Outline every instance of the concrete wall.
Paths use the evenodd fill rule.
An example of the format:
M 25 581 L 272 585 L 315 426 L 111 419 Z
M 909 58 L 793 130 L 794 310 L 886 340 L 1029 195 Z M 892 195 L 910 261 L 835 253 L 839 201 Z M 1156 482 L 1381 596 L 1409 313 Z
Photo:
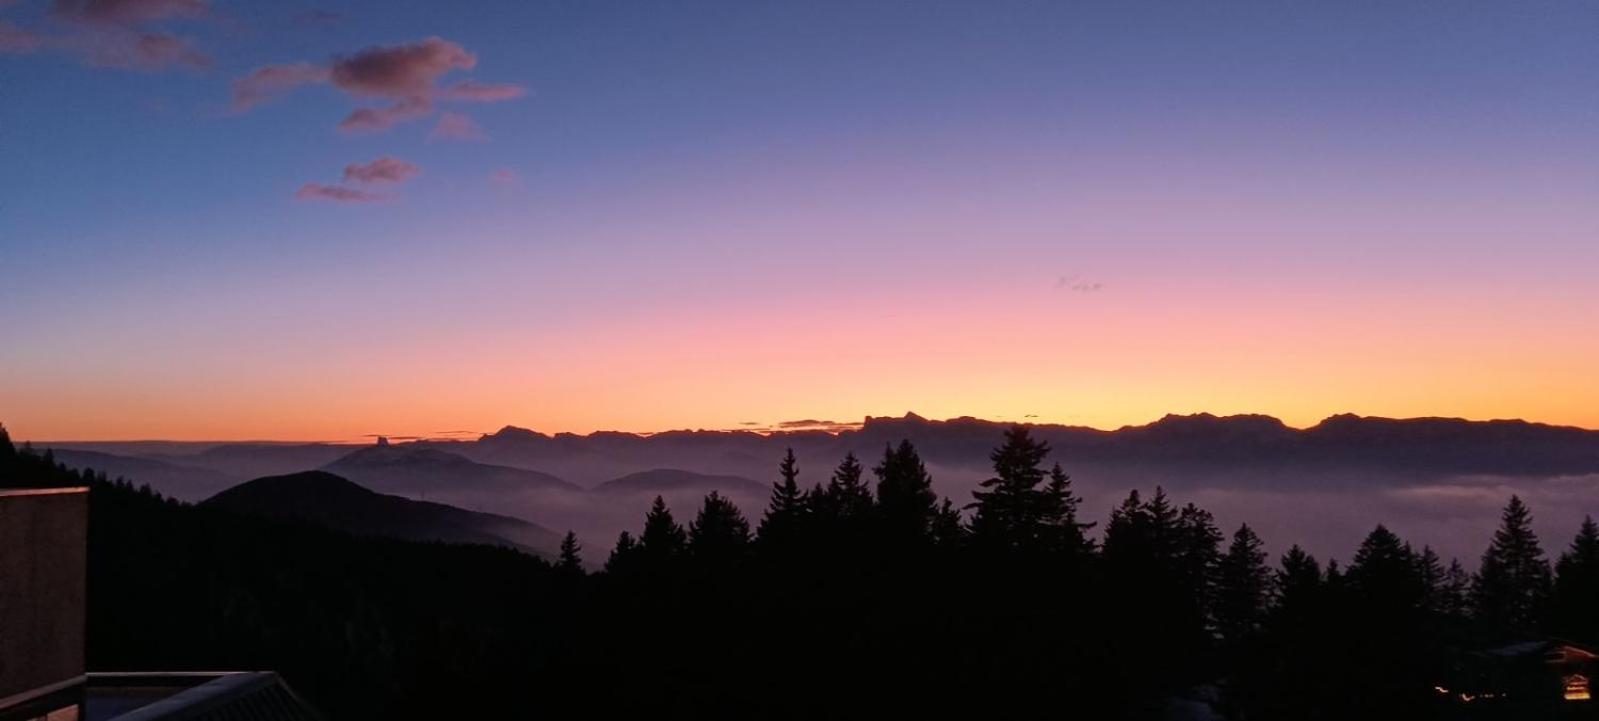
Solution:
M 76 678 L 85 672 L 85 612 L 88 494 L 86 489 L 0 490 L 0 699 Z

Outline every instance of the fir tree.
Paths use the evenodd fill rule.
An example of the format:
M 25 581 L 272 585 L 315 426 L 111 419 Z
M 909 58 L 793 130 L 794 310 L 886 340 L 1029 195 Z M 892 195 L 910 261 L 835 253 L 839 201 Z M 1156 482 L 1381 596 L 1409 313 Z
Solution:
M 1274 605 L 1277 612 L 1290 615 L 1303 615 L 1312 607 L 1321 594 L 1323 583 L 1322 571 L 1315 558 L 1296 544 L 1283 554 L 1279 562 L 1280 568 L 1274 573 L 1273 582 Z
M 1446 618 L 1457 622 L 1466 620 L 1471 615 L 1471 601 L 1470 596 L 1473 580 L 1471 575 L 1457 559 L 1453 559 L 1445 570 L 1434 595 L 1434 609 Z
M 964 543 L 968 532 L 962 521 L 960 510 L 946 497 L 936 511 L 930 526 L 930 537 L 935 546 L 946 551 L 960 548 Z
M 606 572 L 611 574 L 622 575 L 632 572 L 636 567 L 641 549 L 635 541 L 631 534 L 624 530 L 619 534 L 617 542 L 610 554 L 605 565 Z
M 838 527 L 847 526 L 853 527 L 865 522 L 872 511 L 873 501 L 870 490 L 862 479 L 863 467 L 853 453 L 848 453 L 835 470 L 828 484 L 822 492 L 825 520 Z
M 1517 633 L 1528 633 L 1536 630 L 1550 590 L 1550 570 L 1536 536 L 1532 530 L 1530 512 L 1518 496 L 1512 496 L 1502 514 L 1501 525 L 1483 556 L 1473 595 L 1477 620 L 1491 629 Z
M 937 498 L 932 489 L 932 480 L 914 447 L 908 440 L 902 440 L 897 447 L 885 447 L 884 457 L 873 469 L 877 482 L 876 491 L 879 517 L 889 538 L 899 542 L 918 542 L 927 540 L 937 512 Z
M 1556 567 L 1556 578 L 1553 605 L 1553 622 L 1558 633 L 1589 642 L 1599 642 L 1599 526 L 1591 516 L 1585 518 L 1569 549 L 1560 555 Z
M 1093 542 L 1087 538 L 1087 531 L 1097 525 L 1093 523 L 1079 523 L 1077 513 L 1081 500 L 1072 490 L 1070 478 L 1057 462 L 1052 468 L 1045 488 L 1043 521 L 1047 547 L 1053 552 L 1067 556 L 1080 557 L 1092 552 Z
M 750 530 L 748 522 L 733 503 L 713 490 L 705 498 L 696 518 L 691 522 L 688 534 L 688 550 L 695 558 L 716 563 L 726 563 L 739 559 L 747 549 L 750 542 Z
M 565 535 L 560 543 L 557 567 L 563 573 L 580 576 L 584 574 L 580 553 L 581 547 L 574 532 L 569 530 Z
M 1033 439 L 1027 427 L 1017 424 L 1006 431 L 1004 444 L 990 454 L 995 476 L 980 483 L 982 490 L 973 491 L 975 501 L 967 507 L 975 508 L 971 525 L 972 540 L 981 547 L 996 549 L 1037 549 L 1041 522 L 1047 513 L 1043 490 L 1038 489 L 1046 473 L 1040 466 L 1049 450 L 1047 444 Z
M 774 484 L 769 504 L 759 524 L 757 535 L 762 544 L 774 547 L 790 545 L 795 541 L 806 512 L 806 495 L 797 483 L 799 469 L 793 450 L 789 448 L 779 466 L 779 472 L 782 480 Z
M 668 563 L 682 555 L 686 547 L 687 535 L 682 526 L 676 522 L 661 496 L 657 496 L 646 518 L 645 525 L 639 540 L 641 558 L 657 566 Z
M 1189 502 L 1178 513 L 1175 530 L 1176 539 L 1173 566 L 1184 595 L 1193 601 L 1193 612 L 1206 623 L 1211 622 L 1215 600 L 1215 578 L 1221 556 L 1220 545 L 1225 536 L 1215 526 L 1212 514 Z M 1165 499 L 1163 492 L 1158 488 L 1153 502 Z M 1160 516 L 1152 508 L 1150 515 L 1152 519 Z
M 1414 555 L 1405 543 L 1383 525 L 1378 525 L 1366 538 L 1357 551 L 1345 577 L 1352 591 L 1361 599 L 1380 609 L 1397 610 L 1419 609 L 1424 600 L 1425 592 Z
M 1265 564 L 1266 555 L 1262 541 L 1246 523 L 1236 531 L 1225 555 L 1221 558 L 1218 571 L 1217 600 L 1215 612 L 1217 629 L 1226 641 L 1235 644 L 1255 634 L 1264 618 L 1270 586 L 1270 574 Z

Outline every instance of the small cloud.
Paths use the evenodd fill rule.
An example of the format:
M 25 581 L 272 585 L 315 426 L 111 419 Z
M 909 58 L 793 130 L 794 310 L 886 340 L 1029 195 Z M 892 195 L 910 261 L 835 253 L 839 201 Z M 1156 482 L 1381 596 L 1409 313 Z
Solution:
M 476 57 L 458 44 L 434 36 L 417 43 L 394 46 L 374 46 L 335 61 L 331 69 L 332 83 L 353 95 L 394 98 L 424 98 L 432 96 L 437 78 L 454 69 L 472 69 L 476 64 Z
M 470 70 L 476 66 L 477 57 L 456 43 L 433 36 L 418 42 L 391 46 L 376 46 L 334 59 L 327 67 L 304 63 L 268 65 L 234 81 L 232 107 L 237 111 L 247 110 L 263 101 L 302 85 L 328 82 L 351 97 L 389 100 L 388 106 L 357 108 L 337 126 L 343 132 L 374 132 L 388 129 L 401 122 L 431 115 L 436 101 L 463 102 L 496 102 L 523 96 L 527 90 L 515 84 L 460 81 L 446 88 L 437 87 L 441 77 L 455 70 Z M 445 115 L 434 132 L 434 137 L 473 140 L 487 139 L 478 126 L 466 117 Z
M 437 95 L 440 100 L 470 102 L 498 102 L 518 98 L 526 94 L 526 89 L 519 85 L 504 83 L 480 83 L 464 79 L 440 91 Z
M 231 108 L 237 112 L 242 112 L 300 86 L 328 81 L 329 70 L 309 63 L 295 63 L 264 66 L 243 77 L 234 80 L 232 84 L 232 97 Z
M 519 184 L 519 177 L 513 170 L 506 168 L 500 168 L 491 173 L 489 178 L 492 183 L 502 186 L 512 186 Z
M 466 115 L 452 112 L 444 112 L 430 135 L 430 139 L 439 139 L 473 141 L 488 141 L 488 136 L 476 122 Z
M 158 70 L 176 66 L 195 68 L 208 67 L 211 63 L 210 57 L 193 49 L 187 40 L 160 33 L 149 33 L 130 36 L 105 38 L 93 44 L 86 59 L 90 64 L 103 67 L 142 70 Z
M 403 99 L 387 107 L 375 108 L 358 108 L 337 125 L 340 131 L 348 133 L 363 133 L 387 130 L 399 122 L 428 115 L 432 112 L 432 104 L 424 97 L 414 97 Z
M 295 193 L 295 199 L 309 201 L 327 201 L 339 203 L 369 203 L 386 201 L 390 197 L 386 195 L 373 193 L 364 190 L 316 183 L 306 183 Z
M 45 38 L 35 33 L 18 27 L 8 21 L 0 20 L 0 54 L 29 54 L 42 49 L 45 45 Z
M 343 174 L 343 182 L 376 183 L 402 183 L 421 173 L 421 167 L 407 161 L 388 156 L 384 156 L 365 164 L 352 164 L 345 167 Z
M 151 21 L 179 18 L 195 18 L 207 16 L 210 9 L 208 0 L 54 0 L 50 11 L 56 16 L 74 22 L 94 24 L 129 26 Z
M 1104 287 L 1103 282 L 1093 281 L 1091 282 L 1074 275 L 1072 276 L 1062 276 L 1058 278 L 1055 284 L 1056 289 L 1067 290 L 1072 292 L 1089 293 L 1101 291 Z

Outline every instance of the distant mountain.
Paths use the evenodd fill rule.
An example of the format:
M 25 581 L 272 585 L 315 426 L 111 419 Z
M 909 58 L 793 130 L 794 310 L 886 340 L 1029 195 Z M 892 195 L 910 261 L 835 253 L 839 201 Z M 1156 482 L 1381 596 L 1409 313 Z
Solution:
M 582 489 L 550 474 L 527 469 L 480 463 L 456 454 L 417 445 L 391 445 L 385 442 L 351 452 L 326 465 L 324 469 L 381 492 L 415 495 L 442 492 L 472 492 L 518 493 L 532 491 L 554 491 L 580 493 Z
M 201 500 L 238 483 L 240 479 L 211 469 L 158 460 L 117 455 L 93 451 L 66 449 L 53 449 L 54 459 L 71 467 L 92 468 L 105 474 L 110 479 L 124 478 L 138 485 L 148 484 L 165 495 L 189 502 Z
M 360 449 L 333 444 L 197 444 L 192 455 L 174 455 L 181 447 L 161 446 L 164 461 L 244 477 L 325 467 L 383 491 L 415 495 L 452 487 L 468 491 L 515 487 L 572 488 L 562 478 L 592 487 L 654 469 L 691 469 L 695 473 L 771 481 L 784 450 L 791 447 L 800 458 L 803 481 L 821 481 L 844 454 L 853 452 L 870 465 L 886 445 L 910 439 L 929 463 L 965 474 L 987 474 L 988 455 L 1009 423 L 965 417 L 938 421 L 907 413 L 902 417 L 868 417 L 856 427 L 833 433 L 810 430 L 761 433 L 735 430 L 676 431 L 650 434 L 612 432 L 547 434 L 509 426 L 473 441 L 428 441 Z M 1268 415 L 1169 415 L 1152 423 L 1109 430 L 1054 424 L 1033 424 L 1034 435 L 1049 443 L 1066 470 L 1122 483 L 1180 483 L 1203 476 L 1210 485 L 1233 481 L 1250 485 L 1294 483 L 1313 484 L 1336 475 L 1341 483 L 1423 482 L 1462 475 L 1542 477 L 1599 473 L 1599 431 L 1514 420 L 1474 421 L 1446 418 L 1395 419 L 1336 414 L 1307 429 L 1293 428 Z M 109 444 L 93 444 L 91 450 L 111 450 Z M 477 507 L 458 498 L 450 502 Z
M 661 468 L 629 474 L 601 484 L 592 490 L 596 493 L 611 495 L 636 494 L 644 495 L 692 493 L 701 494 L 717 491 L 724 495 L 735 494 L 764 494 L 770 489 L 768 485 L 741 476 L 704 474 L 678 469 Z
M 304 521 L 354 534 L 411 540 L 485 544 L 514 548 L 548 557 L 556 555 L 560 540 L 559 535 L 543 527 L 511 517 L 465 510 L 451 506 L 378 493 L 329 472 L 310 471 L 294 474 L 261 478 L 227 489 L 202 502 L 201 506 L 248 515 Z

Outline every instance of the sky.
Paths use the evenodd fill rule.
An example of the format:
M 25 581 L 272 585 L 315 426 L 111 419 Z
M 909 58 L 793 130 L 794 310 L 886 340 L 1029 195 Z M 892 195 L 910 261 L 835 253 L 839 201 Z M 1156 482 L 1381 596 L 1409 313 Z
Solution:
M 229 2 L 225 0 L 3 0 L 0 19 L 0 422 L 25 439 L 328 439 L 491 430 L 510 424 L 547 431 L 658 430 L 916 413 L 1120 427 L 1177 412 L 1270 413 L 1301 427 L 1333 414 L 1510 418 L 1599 427 L 1599 6 L 1591 2 L 867 2 Z

